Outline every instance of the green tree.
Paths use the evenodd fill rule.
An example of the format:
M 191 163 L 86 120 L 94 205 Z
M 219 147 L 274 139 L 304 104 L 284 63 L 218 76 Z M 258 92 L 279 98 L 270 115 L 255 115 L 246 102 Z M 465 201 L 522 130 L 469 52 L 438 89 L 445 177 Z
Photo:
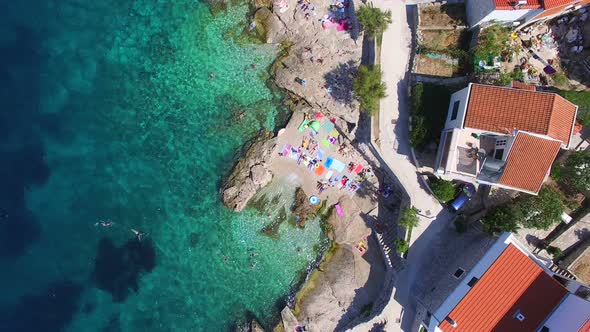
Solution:
M 563 173 L 565 182 L 573 188 L 579 191 L 586 191 L 590 190 L 590 151 L 577 151 L 569 155 L 564 165 Z
M 397 252 L 400 254 L 403 254 L 407 252 L 409 248 L 409 246 L 408 242 L 403 239 L 399 239 L 399 238 L 393 241 L 395 247 Z
M 372 1 L 366 5 L 361 6 L 357 12 L 357 18 L 363 29 L 369 38 L 373 38 L 383 33 L 386 29 L 389 24 L 392 23 L 392 15 L 390 10 L 384 11 L 380 9 L 374 7 Z
M 360 65 L 358 71 L 358 75 L 353 80 L 353 91 L 361 103 L 361 109 L 368 112 L 370 114 L 374 114 L 379 108 L 379 101 L 386 96 L 386 86 L 382 79 L 382 72 L 379 65 L 374 65 L 370 66 Z
M 531 228 L 542 229 L 547 230 L 552 225 L 559 221 L 564 208 L 561 194 L 551 187 L 544 186 L 537 196 L 532 195 L 528 195 L 518 202 L 518 207 L 522 212 L 523 216 L 521 223 L 524 227 Z
M 521 211 L 513 206 L 509 205 L 506 205 L 497 207 L 486 214 L 483 219 L 483 227 L 484 231 L 490 234 L 504 232 L 516 232 L 519 228 L 519 221 L 523 218 Z
M 434 194 L 437 199 L 442 202 L 445 203 L 453 199 L 455 195 L 455 188 L 451 181 L 448 181 L 438 178 L 430 182 L 430 187 Z
M 398 224 L 408 229 L 412 228 L 417 226 L 419 222 L 419 219 L 417 215 L 417 211 L 415 208 L 411 207 L 412 208 L 405 208 L 401 213 L 400 220 L 399 218 Z
M 562 250 L 560 248 L 552 246 L 548 246 L 546 249 L 547 252 L 552 255 L 554 261 L 557 261 L 563 254 Z

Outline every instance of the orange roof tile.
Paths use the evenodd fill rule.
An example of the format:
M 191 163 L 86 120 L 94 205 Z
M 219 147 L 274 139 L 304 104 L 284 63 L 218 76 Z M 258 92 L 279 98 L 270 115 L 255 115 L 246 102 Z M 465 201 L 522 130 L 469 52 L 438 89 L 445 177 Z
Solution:
M 561 142 L 533 135 L 519 131 L 509 153 L 504 170 L 497 183 L 526 190 L 535 193 L 539 191 L 552 164 L 561 146 Z
M 534 262 L 511 243 L 496 260 L 475 285 L 463 298 L 451 312 L 448 316 L 456 322 L 457 326 L 453 327 L 445 320 L 439 326 L 442 331 L 449 332 L 500 331 L 534 331 L 553 310 L 567 293 L 566 289 L 546 273 Z M 517 320 L 513 315 L 518 311 L 526 318 L 522 321 Z
M 567 5 L 572 4 L 574 4 L 581 1 L 579 0 L 543 0 L 543 7 L 546 9 L 554 8 L 555 7 Z
M 514 7 L 514 3 L 518 1 L 504 0 L 494 0 L 494 4 L 496 9 L 503 10 L 527 9 L 535 9 L 542 8 L 541 4 L 539 0 L 528 0 L 526 5 L 518 6 L 518 8 Z
M 534 85 L 526 84 L 522 82 L 516 81 L 512 81 L 512 83 L 511 83 L 513 88 L 521 89 L 523 90 L 536 91 L 536 86 Z
M 569 145 L 570 136 L 575 120 L 576 106 L 555 93 L 538 92 L 512 88 L 477 84 L 472 84 L 468 104 L 464 127 L 472 128 L 501 133 L 510 134 L 516 129 L 546 135 L 562 141 L 565 145 Z

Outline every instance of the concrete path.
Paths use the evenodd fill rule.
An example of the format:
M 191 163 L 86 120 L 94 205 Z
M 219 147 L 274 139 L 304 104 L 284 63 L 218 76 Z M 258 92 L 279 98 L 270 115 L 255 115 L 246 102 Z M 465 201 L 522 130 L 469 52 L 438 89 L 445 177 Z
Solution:
M 420 179 L 413 161 L 412 152 L 409 141 L 408 77 L 410 57 L 411 32 L 407 17 L 411 15 L 411 7 L 406 8 L 405 3 L 400 0 L 374 0 L 374 5 L 384 10 L 391 10 L 393 22 L 384 33 L 381 54 L 381 67 L 387 87 L 387 97 L 382 100 L 379 116 L 379 128 L 373 128 L 373 137 L 379 137 L 378 142 L 371 142 L 377 152 L 393 172 L 410 197 L 411 203 L 426 216 L 420 218 L 420 225 L 413 230 L 410 250 L 407 262 L 407 267 L 398 274 L 395 287 L 390 300 L 382 313 L 368 322 L 355 327 L 353 331 L 367 331 L 377 324 L 386 322 L 385 331 L 413 331 L 416 305 L 413 290 L 424 269 L 428 268 L 428 258 L 433 248 L 431 244 L 445 227 L 449 227 L 453 215 L 443 210 L 441 205 L 432 197 Z

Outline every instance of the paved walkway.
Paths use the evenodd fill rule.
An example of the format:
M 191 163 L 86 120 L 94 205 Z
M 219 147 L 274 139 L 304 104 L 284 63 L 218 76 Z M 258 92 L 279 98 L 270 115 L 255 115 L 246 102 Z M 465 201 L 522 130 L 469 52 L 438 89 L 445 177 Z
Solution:
M 393 22 L 384 33 L 381 54 L 381 66 L 387 87 L 387 97 L 382 100 L 379 116 L 379 128 L 374 128 L 378 133 L 379 141 L 372 144 L 396 176 L 409 195 L 412 205 L 421 210 L 424 215 L 436 216 L 436 219 L 421 217 L 420 224 L 413 230 L 411 244 L 406 268 L 398 274 L 392 297 L 382 313 L 370 321 L 355 327 L 353 331 L 368 331 L 376 324 L 386 322 L 385 331 L 411 331 L 414 323 L 416 304 L 413 294 L 413 290 L 424 269 L 428 268 L 427 260 L 434 248 L 430 245 L 449 223 L 453 216 L 442 209 L 441 205 L 433 198 L 421 182 L 414 164 L 408 137 L 409 130 L 408 89 L 407 75 L 410 60 L 411 32 L 408 23 L 405 3 L 400 0 L 374 0 L 374 5 L 384 10 L 391 10 Z

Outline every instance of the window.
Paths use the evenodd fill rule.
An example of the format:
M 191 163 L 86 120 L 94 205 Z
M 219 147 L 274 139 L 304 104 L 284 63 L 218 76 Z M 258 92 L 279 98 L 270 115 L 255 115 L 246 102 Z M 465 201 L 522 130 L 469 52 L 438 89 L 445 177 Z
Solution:
M 496 149 L 494 156 L 494 159 L 502 160 L 503 155 L 504 151 L 504 149 Z
M 475 277 L 474 277 L 468 282 L 468 286 L 471 287 L 473 287 L 477 282 L 479 279 Z
M 451 121 L 456 119 L 457 117 L 460 104 L 460 101 L 455 101 L 453 105 L 453 108 L 451 116 Z
M 507 141 L 506 139 L 500 139 L 496 140 L 495 144 L 497 147 L 501 146 L 505 146 Z
M 455 278 L 459 279 L 464 273 L 466 271 L 461 268 L 459 268 L 455 271 L 454 276 Z
M 519 309 L 514 315 L 514 319 L 515 318 L 521 322 L 525 320 L 525 317 L 520 311 Z

